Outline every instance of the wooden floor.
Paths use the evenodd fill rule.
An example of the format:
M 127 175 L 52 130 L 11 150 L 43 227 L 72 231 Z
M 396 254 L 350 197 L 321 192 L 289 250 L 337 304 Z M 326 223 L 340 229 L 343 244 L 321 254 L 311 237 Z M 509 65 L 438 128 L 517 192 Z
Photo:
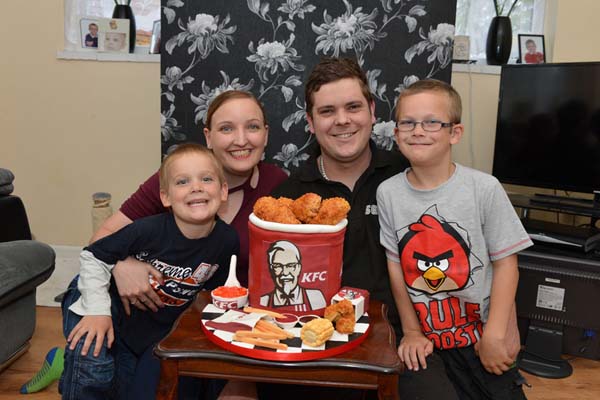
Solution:
M 62 334 L 60 309 L 51 307 L 37 307 L 37 324 L 35 333 L 31 342 L 31 348 L 7 369 L 0 373 L 0 400 L 16 399 L 31 400 L 56 400 L 61 398 L 57 392 L 57 382 L 41 392 L 24 396 L 19 394 L 19 389 L 39 368 L 47 351 L 54 346 L 63 345 L 64 341 Z M 555 380 L 546 379 L 524 374 L 533 387 L 524 389 L 529 400 L 595 400 L 600 399 L 600 361 L 594 361 L 581 358 L 571 361 L 574 372 L 569 378 Z

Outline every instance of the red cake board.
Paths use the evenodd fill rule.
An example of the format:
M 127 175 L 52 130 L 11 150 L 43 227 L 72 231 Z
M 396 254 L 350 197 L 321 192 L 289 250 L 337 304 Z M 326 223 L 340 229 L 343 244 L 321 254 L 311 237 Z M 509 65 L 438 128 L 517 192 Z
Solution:
M 206 326 L 206 322 L 210 321 L 222 315 L 225 311 L 209 303 L 202 312 L 201 328 L 211 342 L 229 351 L 244 356 L 257 359 L 275 361 L 307 361 L 331 357 L 345 352 L 356 347 L 366 339 L 370 329 L 369 318 L 367 312 L 357 321 L 354 334 L 342 334 L 335 332 L 330 340 L 320 347 L 311 347 L 303 344 L 299 336 L 301 327 L 299 323 L 293 328 L 288 329 L 296 334 L 296 338 L 279 341 L 288 345 L 288 350 L 280 350 L 270 349 L 246 343 L 233 341 L 233 333 L 217 330 Z

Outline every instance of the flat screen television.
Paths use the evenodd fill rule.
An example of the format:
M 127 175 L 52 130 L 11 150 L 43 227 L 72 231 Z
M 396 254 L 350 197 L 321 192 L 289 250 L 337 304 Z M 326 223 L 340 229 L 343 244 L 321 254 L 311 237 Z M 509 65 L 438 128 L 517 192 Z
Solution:
M 600 190 L 600 62 L 526 65 L 507 65 L 502 67 L 493 167 L 493 173 L 502 183 L 589 193 Z

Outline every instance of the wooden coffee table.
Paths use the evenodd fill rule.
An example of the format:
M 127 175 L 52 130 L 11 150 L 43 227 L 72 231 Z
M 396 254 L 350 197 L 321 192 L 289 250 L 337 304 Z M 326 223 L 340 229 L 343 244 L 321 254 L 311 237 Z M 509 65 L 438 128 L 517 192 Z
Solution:
M 244 380 L 263 382 L 377 390 L 379 399 L 398 399 L 398 376 L 404 369 L 397 355 L 394 334 L 386 318 L 386 306 L 375 300 L 370 301 L 369 312 L 371 328 L 366 340 L 358 346 L 346 352 L 333 357 L 299 362 L 268 361 L 250 358 L 233 353 L 220 347 L 209 340 L 201 329 L 200 324 L 202 310 L 210 301 L 209 292 L 201 292 L 192 307 L 185 311 L 176 323 L 170 334 L 157 345 L 154 352 L 161 360 L 161 374 L 156 399 L 177 399 L 178 376 Z

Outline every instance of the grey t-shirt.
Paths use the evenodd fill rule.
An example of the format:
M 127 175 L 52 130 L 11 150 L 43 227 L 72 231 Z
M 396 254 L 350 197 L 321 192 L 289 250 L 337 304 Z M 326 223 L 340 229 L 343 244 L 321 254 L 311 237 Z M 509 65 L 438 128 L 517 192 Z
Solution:
M 481 338 L 483 323 L 487 321 L 492 278 L 492 261 L 498 260 L 531 246 L 531 242 L 499 181 L 489 174 L 456 164 L 455 172 L 448 181 L 432 190 L 420 190 L 413 187 L 406 178 L 409 169 L 388 179 L 381 184 L 377 192 L 378 213 L 381 227 L 380 240 L 386 250 L 387 258 L 401 264 L 406 285 L 423 331 L 436 347 L 442 349 L 470 346 Z

